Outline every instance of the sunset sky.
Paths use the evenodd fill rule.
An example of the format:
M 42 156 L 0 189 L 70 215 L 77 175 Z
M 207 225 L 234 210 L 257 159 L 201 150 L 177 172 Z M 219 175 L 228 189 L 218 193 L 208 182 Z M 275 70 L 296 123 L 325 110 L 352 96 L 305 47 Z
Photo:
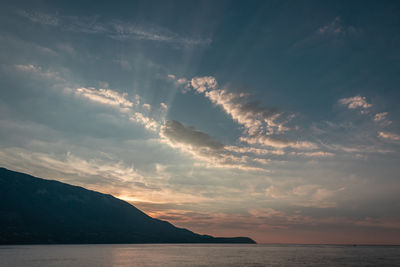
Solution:
M 400 1 L 108 1 L 1 1 L 0 9 L 0 166 L 44 178 L 53 179 L 110 194 L 129 202 L 150 215 L 196 232 L 218 236 L 248 236 L 261 243 L 361 243 L 400 244 L 400 59 Z

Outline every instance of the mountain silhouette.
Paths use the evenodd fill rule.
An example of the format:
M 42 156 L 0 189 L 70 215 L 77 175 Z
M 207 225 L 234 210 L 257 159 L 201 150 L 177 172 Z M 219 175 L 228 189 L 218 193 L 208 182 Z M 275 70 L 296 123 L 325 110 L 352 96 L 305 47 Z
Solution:
M 228 238 L 197 234 L 185 229 L 176 227 L 168 222 L 150 217 L 132 205 L 111 195 L 105 194 L 79 187 L 52 180 L 46 180 L 22 173 L 11 171 L 0 167 L 0 244 L 83 244 L 106 243 L 256 243 L 252 239 L 245 237 L 236 237 Z

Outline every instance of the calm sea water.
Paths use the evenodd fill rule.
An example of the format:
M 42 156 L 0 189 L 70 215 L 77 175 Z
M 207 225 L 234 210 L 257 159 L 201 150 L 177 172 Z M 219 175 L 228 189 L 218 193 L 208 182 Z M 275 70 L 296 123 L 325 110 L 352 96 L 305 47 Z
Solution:
M 43 267 L 50 266 L 64 267 L 69 266 L 86 266 L 91 267 L 96 266 L 400 266 L 400 246 L 355 246 L 305 245 L 201 245 L 184 244 L 182 245 L 170 244 L 165 245 L 43 245 L 21 246 L 0 246 L 0 265 L 9 267 L 18 266 L 28 267 L 33 266 Z

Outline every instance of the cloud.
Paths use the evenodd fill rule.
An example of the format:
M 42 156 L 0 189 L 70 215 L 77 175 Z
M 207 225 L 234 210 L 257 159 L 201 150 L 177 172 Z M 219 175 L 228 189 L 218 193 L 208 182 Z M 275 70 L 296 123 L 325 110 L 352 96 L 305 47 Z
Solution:
M 248 147 L 230 146 L 225 146 L 225 148 L 226 150 L 234 152 L 243 154 L 248 153 L 250 153 L 258 155 L 267 155 L 271 154 L 276 155 L 283 155 L 286 153 L 282 150 L 269 150 L 262 148 Z
M 309 157 L 333 157 L 335 154 L 328 152 L 321 151 L 317 151 L 315 152 L 292 152 L 289 154 L 293 155 Z
M 161 109 L 166 110 L 168 110 L 168 108 L 167 104 L 166 104 L 162 102 L 160 104 Z
M 70 55 L 75 56 L 77 55 L 77 53 L 73 46 L 67 43 L 61 43 L 57 45 L 58 50 L 65 52 Z
M 327 208 L 336 207 L 338 203 L 334 201 L 335 196 L 345 189 L 344 187 L 333 189 L 324 188 L 322 185 L 310 184 L 303 184 L 291 188 L 287 188 L 280 186 L 272 185 L 268 186 L 265 190 L 265 195 L 272 199 L 276 199 L 282 202 L 285 202 L 293 206 L 302 207 Z
M 338 151 L 343 151 L 347 153 L 379 153 L 384 154 L 388 153 L 392 153 L 395 151 L 384 149 L 382 149 L 375 146 L 349 146 L 334 144 L 323 144 L 323 146 L 331 150 Z
M 144 114 L 149 113 L 151 109 L 151 105 L 146 103 L 141 105 L 141 99 L 139 95 L 135 95 L 134 101 L 128 100 L 128 93 L 120 93 L 116 91 L 109 89 L 104 89 L 88 88 L 80 87 L 75 90 L 75 94 L 82 97 L 86 98 L 93 102 L 99 103 L 99 104 L 113 107 L 118 109 L 122 113 L 128 115 L 129 120 L 133 121 L 142 125 L 147 129 L 156 132 L 159 127 L 159 123 L 153 118 Z M 160 108 L 159 112 L 164 114 L 166 105 L 164 103 L 160 103 Z
M 294 141 L 283 139 L 278 139 L 268 136 L 258 136 L 256 137 L 240 137 L 240 141 L 245 142 L 249 144 L 260 144 L 264 146 L 272 147 L 277 148 L 284 148 L 289 147 L 297 149 L 317 149 L 318 147 L 317 145 L 311 142 L 305 141 Z
M 294 194 L 301 197 L 307 196 L 309 195 L 316 190 L 319 186 L 314 184 L 308 184 L 304 185 L 298 186 L 293 189 L 292 190 L 293 194 Z
M 120 184 L 134 182 L 144 182 L 143 176 L 137 172 L 137 170 L 132 166 L 127 166 L 121 162 L 110 162 L 110 159 L 107 160 L 98 158 L 89 160 L 81 158 L 69 152 L 58 158 L 46 153 L 32 152 L 17 148 L 7 150 L 8 153 L 0 152 L 0 158 L 6 162 L 16 160 L 24 161 L 26 163 L 35 165 L 45 169 L 72 175 L 76 175 L 83 177 L 95 176 L 107 180 L 109 184 L 118 183 Z
M 32 21 L 32 22 L 39 23 L 45 25 L 55 26 L 59 25 L 59 21 L 58 16 L 39 12 L 29 12 L 22 10 L 18 12 L 19 14 L 20 15 Z
M 30 64 L 26 64 L 28 65 L 15 65 L 15 68 L 18 70 L 26 72 L 41 72 L 41 68 L 37 66 Z
M 162 142 L 167 144 L 171 147 L 179 149 L 190 154 L 199 161 L 194 165 L 203 164 L 207 167 L 228 168 L 233 168 L 245 170 L 268 171 L 264 169 L 254 166 L 254 163 L 259 164 L 265 164 L 270 160 L 247 155 L 245 153 L 251 153 L 261 155 L 266 153 L 270 154 L 281 155 L 283 151 L 262 149 L 230 146 L 227 150 L 223 144 L 215 140 L 207 134 L 197 130 L 193 127 L 187 126 L 177 121 L 173 120 L 162 123 L 158 122 L 153 118 L 144 114 L 150 112 L 151 108 L 150 104 L 141 104 L 141 99 L 137 94 L 133 100 L 129 99 L 127 93 L 122 93 L 109 89 L 84 88 L 80 87 L 75 90 L 75 95 L 86 98 L 95 103 L 116 108 L 130 120 L 142 125 L 147 129 L 159 133 Z M 165 103 L 160 103 L 160 113 L 165 113 L 168 108 Z
M 253 158 L 252 161 L 259 163 L 263 165 L 268 165 L 271 161 L 270 159 L 260 158 Z
M 339 102 L 341 104 L 346 106 L 350 109 L 355 109 L 359 108 L 361 109 L 361 113 L 363 114 L 368 112 L 367 109 L 373 106 L 366 101 L 366 97 L 363 97 L 359 95 L 356 96 L 347 98 L 340 99 Z
M 121 66 L 121 68 L 127 71 L 133 70 L 132 69 L 132 67 L 129 61 L 122 59 L 114 59 L 113 62 L 114 62 Z
M 321 35 L 338 36 L 342 36 L 351 34 L 355 34 L 360 32 L 361 31 L 353 26 L 344 26 L 340 17 L 338 16 L 339 17 L 335 17 L 333 21 L 317 29 L 316 34 Z
M 400 135 L 394 133 L 382 132 L 382 131 L 378 133 L 378 135 L 380 138 L 387 139 L 393 141 L 400 141 Z
M 27 58 L 31 59 L 36 57 L 36 55 L 43 59 L 43 57 L 50 57 L 54 59 L 58 54 L 55 50 L 46 46 L 43 46 L 31 41 L 26 41 L 25 38 L 20 38 L 14 35 L 3 35 L 4 33 L 0 37 L 0 42 L 2 46 L 3 51 L 9 51 L 9 49 L 13 49 L 18 52 L 17 57 L 21 59 L 25 59 Z M 8 58 L 14 58 L 13 62 L 15 62 L 15 54 L 7 52 L 3 56 L 7 55 Z M 6 63 L 6 57 L 1 61 Z
M 189 91 L 190 89 L 190 82 L 185 78 L 178 78 L 174 75 L 173 74 L 169 74 L 168 77 L 169 79 L 173 80 L 174 84 L 177 86 L 183 86 L 182 93 L 185 93 Z
M 341 22 L 339 17 L 336 17 L 332 22 L 319 28 L 317 31 L 318 34 L 339 34 L 343 32 L 343 27 L 340 22 Z
M 117 107 L 124 108 L 129 108 L 133 106 L 133 103 L 126 98 L 127 97 L 127 93 L 125 93 L 121 94 L 115 91 L 108 89 L 104 89 L 86 88 L 80 87 L 82 88 L 77 88 L 75 92 L 76 94 L 84 97 L 94 102 L 97 102 L 101 104 Z
M 387 112 L 383 112 L 381 113 L 377 113 L 374 117 L 374 121 L 377 122 L 384 120 L 385 120 L 388 113 Z
M 19 15 L 35 23 L 49 26 L 58 27 L 66 31 L 90 34 L 100 34 L 116 40 L 144 40 L 167 43 L 176 46 L 184 46 L 186 47 L 204 45 L 208 45 L 212 42 L 210 38 L 193 38 L 180 35 L 165 28 L 153 25 L 146 26 L 124 22 L 119 20 L 104 21 L 98 16 L 87 17 L 69 16 L 64 16 L 57 14 L 48 14 L 40 12 L 19 11 Z
M 206 133 L 196 130 L 194 127 L 186 126 L 177 121 L 167 121 L 161 126 L 160 135 L 162 142 L 167 144 L 172 147 L 179 149 L 184 152 L 191 154 L 196 159 L 200 161 L 194 164 L 197 165 L 202 165 L 206 167 L 221 168 L 246 170 L 247 171 L 256 171 L 269 172 L 266 169 L 254 166 L 249 163 L 250 159 L 248 156 L 240 154 L 238 155 L 234 155 L 231 150 L 225 148 L 223 144 L 215 140 Z
M 305 45 L 309 45 L 322 44 L 326 42 L 334 44 L 335 46 L 339 46 L 343 45 L 348 38 L 352 37 L 356 37 L 360 35 L 363 31 L 362 29 L 351 25 L 345 25 L 339 15 L 332 20 L 323 25 L 318 27 L 314 30 L 303 39 L 297 42 L 292 46 L 295 48 L 299 48 Z
M 191 81 L 191 85 L 196 91 L 200 93 L 204 93 L 207 90 L 212 90 L 216 89 L 217 85 L 218 85 L 216 80 L 214 77 L 210 76 L 206 76 L 202 77 L 197 77 L 192 79 Z
M 388 112 L 381 112 L 383 113 L 379 113 L 375 114 L 374 119 L 373 117 L 374 122 L 377 122 L 384 126 L 388 126 L 389 125 L 393 122 L 389 120 L 387 120 L 387 118 Z
M 156 132 L 157 131 L 159 127 L 159 123 L 152 118 L 146 116 L 139 112 L 134 112 L 129 118 L 130 120 L 138 123 L 143 125 L 146 129 Z
M 135 39 L 155 41 L 186 46 L 208 45 L 211 43 L 211 39 L 207 38 L 193 38 L 182 36 L 165 28 L 157 27 L 159 26 L 145 27 L 136 24 L 132 24 L 121 21 L 114 21 L 104 24 L 100 24 L 102 29 L 103 27 L 108 32 L 110 37 L 114 39 L 123 40 Z
M 50 69 L 45 70 L 40 66 L 39 66 L 32 64 L 17 64 L 13 66 L 16 70 L 24 73 L 36 75 L 36 76 L 47 80 L 62 81 L 64 80 L 60 75 L 59 73 Z
M 204 77 L 196 77 L 191 80 L 191 85 L 194 90 L 199 93 L 203 93 L 212 103 L 222 107 L 225 112 L 232 117 L 233 120 L 245 127 L 245 132 L 251 136 L 284 132 L 290 129 L 284 125 L 285 121 L 278 122 L 278 120 L 283 114 L 275 109 L 261 107 L 258 102 L 252 101 L 249 100 L 249 94 L 230 92 L 224 89 L 218 89 L 218 84 L 215 78 L 211 76 L 206 76 Z
M 233 120 L 244 127 L 243 136 L 240 137 L 240 141 L 253 145 L 261 144 L 263 146 L 267 146 L 277 148 L 284 148 L 289 147 L 297 149 L 314 149 L 318 146 L 312 142 L 300 141 L 296 142 L 280 138 L 273 137 L 274 134 L 281 134 L 291 130 L 286 125 L 295 115 L 287 115 L 273 108 L 268 108 L 262 107 L 258 102 L 250 100 L 250 95 L 245 93 L 228 91 L 227 89 L 220 89 L 217 80 L 212 76 L 204 76 L 202 77 L 195 77 L 186 83 L 183 83 L 186 89 L 189 85 L 197 93 L 202 94 L 212 102 L 223 109 L 225 113 L 231 116 Z M 167 76 L 176 82 L 179 79 L 174 75 L 171 74 Z M 280 149 L 278 153 L 284 153 Z
M 223 149 L 224 145 L 219 142 L 214 140 L 207 134 L 203 132 L 199 131 L 192 127 L 186 126 L 179 122 L 174 120 L 170 121 L 166 121 L 164 125 L 163 125 L 161 129 L 162 135 L 172 142 L 177 143 L 181 143 L 196 147 L 203 148 L 207 148 L 217 150 Z
M 65 79 L 61 76 L 59 72 L 56 72 L 49 69 L 45 70 L 40 66 L 29 64 L 18 64 L 11 66 L 12 69 L 24 73 L 32 75 L 37 78 L 52 82 L 59 87 L 66 93 L 72 93 L 79 97 L 85 98 L 93 102 L 101 105 L 115 108 L 128 117 L 130 121 L 133 121 L 142 125 L 147 129 L 155 132 L 158 131 L 160 124 L 155 118 L 161 119 L 164 117 L 167 110 L 167 105 L 164 103 L 160 103 L 160 108 L 153 110 L 151 105 L 147 103 L 141 103 L 141 98 L 139 95 L 135 95 L 134 99 L 129 99 L 127 93 L 119 93 L 118 91 L 110 89 L 99 89 L 92 87 L 84 87 L 70 88 L 71 85 L 67 83 Z M 101 86 L 107 87 L 109 86 L 107 82 L 100 82 Z
M 196 192 L 188 193 L 182 192 L 176 188 L 170 188 L 168 184 L 163 180 L 158 179 L 147 173 L 144 176 L 143 170 L 139 171 L 132 163 L 127 164 L 124 160 L 116 160 L 103 152 L 97 153 L 95 157 L 90 158 L 69 152 L 60 154 L 58 153 L 39 152 L 15 147 L 11 147 L 0 151 L 0 160 L 4 167 L 50 179 L 56 178 L 61 181 L 98 191 L 103 193 L 110 194 L 128 201 L 138 201 L 179 203 L 187 201 L 199 202 L 207 199 L 195 193 Z
M 150 104 L 146 103 L 142 105 L 143 108 L 149 111 L 151 110 L 151 108 Z

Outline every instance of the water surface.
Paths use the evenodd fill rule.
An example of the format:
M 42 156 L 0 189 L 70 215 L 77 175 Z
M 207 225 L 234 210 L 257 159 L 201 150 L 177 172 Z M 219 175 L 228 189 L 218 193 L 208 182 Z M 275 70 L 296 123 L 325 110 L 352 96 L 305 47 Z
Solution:
M 194 244 L 120 245 L 40 245 L 18 246 L 0 246 L 0 267 L 27 266 L 34 266 L 40 267 L 53 266 L 61 267 L 78 266 L 98 267 L 103 266 L 400 266 L 400 246 L 344 246 L 322 245 L 249 245 L 245 244 L 225 245 L 216 245 L 212 244 L 200 245 Z

